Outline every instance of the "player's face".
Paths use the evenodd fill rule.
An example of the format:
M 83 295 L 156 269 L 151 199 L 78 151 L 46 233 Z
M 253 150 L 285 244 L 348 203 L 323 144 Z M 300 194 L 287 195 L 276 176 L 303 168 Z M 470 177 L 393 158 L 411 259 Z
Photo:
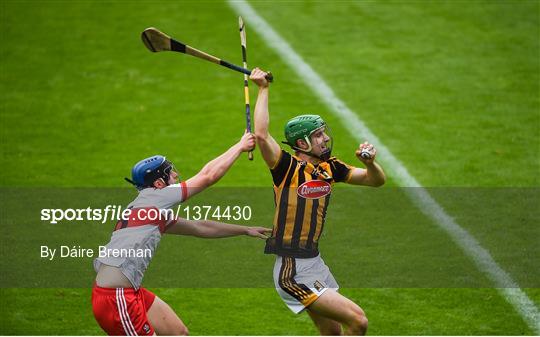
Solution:
M 323 153 L 328 150 L 328 142 L 329 142 L 331 138 L 327 135 L 325 127 L 322 127 L 314 132 L 311 136 L 310 140 L 312 145 L 312 151 L 315 155 L 319 155 L 319 156 Z
M 178 183 L 178 179 L 179 175 L 176 171 L 173 170 L 169 175 L 169 179 L 168 183 L 170 184 L 174 184 Z

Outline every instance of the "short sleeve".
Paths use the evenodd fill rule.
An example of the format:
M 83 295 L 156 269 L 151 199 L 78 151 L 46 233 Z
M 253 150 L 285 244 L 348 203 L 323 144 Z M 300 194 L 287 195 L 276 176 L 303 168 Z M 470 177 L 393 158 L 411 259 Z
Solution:
M 146 188 L 140 191 L 138 195 L 126 208 L 132 208 L 155 207 L 161 209 L 169 209 L 187 199 L 187 187 L 185 182 L 180 182 L 182 183 L 170 185 L 162 189 L 152 188 Z
M 286 174 L 289 168 L 291 163 L 292 157 L 289 153 L 283 150 L 281 150 L 281 152 L 280 157 L 275 165 L 271 170 L 272 175 L 274 184 L 277 186 L 279 186 L 285 177 Z
M 354 167 L 347 164 L 333 157 L 330 161 L 330 166 L 335 183 L 336 182 L 347 182 L 349 179 Z
M 185 181 L 178 184 L 173 184 L 161 189 L 154 190 L 159 194 L 159 198 L 156 198 L 156 200 L 159 205 L 155 205 L 159 208 L 170 208 L 177 204 L 182 202 L 186 200 L 187 196 L 187 187 Z

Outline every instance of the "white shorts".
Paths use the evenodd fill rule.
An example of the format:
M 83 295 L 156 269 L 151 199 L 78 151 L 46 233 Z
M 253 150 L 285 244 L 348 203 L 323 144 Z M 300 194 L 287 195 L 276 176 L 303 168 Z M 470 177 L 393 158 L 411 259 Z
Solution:
M 294 313 L 298 314 L 311 304 L 328 289 L 339 289 L 339 286 L 328 268 L 319 254 L 316 258 L 298 258 L 277 256 L 273 272 L 275 287 L 278 293 L 285 303 Z

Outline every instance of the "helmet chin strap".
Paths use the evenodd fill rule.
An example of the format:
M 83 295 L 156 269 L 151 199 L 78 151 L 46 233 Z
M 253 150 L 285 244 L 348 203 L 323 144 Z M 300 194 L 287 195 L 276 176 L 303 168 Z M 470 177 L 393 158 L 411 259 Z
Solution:
M 331 154 L 331 150 L 327 149 L 325 150 L 324 150 L 322 154 L 320 156 L 316 156 L 319 158 L 324 161 L 328 160 L 329 158 L 330 160 Z
M 317 155 L 313 153 L 309 152 L 300 151 L 308 155 L 316 158 L 322 160 L 320 161 L 325 161 L 329 159 L 331 155 L 331 153 L 329 150 L 325 150 L 321 155 Z
M 313 148 L 311 142 L 307 136 L 303 136 L 308 145 L 308 149 L 301 149 L 295 146 L 293 146 L 293 150 L 294 149 L 305 154 L 323 161 L 325 161 L 329 159 L 331 155 L 331 150 L 327 149 L 320 155 L 317 155 L 311 152 Z

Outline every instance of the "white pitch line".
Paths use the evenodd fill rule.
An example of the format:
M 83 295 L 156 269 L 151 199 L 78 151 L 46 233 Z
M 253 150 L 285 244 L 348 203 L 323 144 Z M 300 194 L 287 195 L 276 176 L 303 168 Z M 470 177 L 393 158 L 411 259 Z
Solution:
M 515 309 L 534 332 L 540 336 L 540 313 L 537 307 L 519 287 L 515 281 L 498 265 L 487 250 L 481 246 L 477 240 L 449 216 L 445 211 L 408 171 L 403 165 L 353 111 L 349 109 L 343 101 L 339 99 L 330 87 L 319 74 L 315 72 L 271 26 L 244 0 L 228 0 L 229 5 L 250 24 L 251 29 L 255 30 L 265 41 L 299 77 L 343 123 L 343 125 L 359 143 L 368 138 L 377 148 L 379 160 L 397 181 L 404 187 L 416 187 L 405 189 L 409 197 L 419 209 L 449 235 L 452 239 L 474 262 L 480 271 L 486 274 L 503 296 Z

